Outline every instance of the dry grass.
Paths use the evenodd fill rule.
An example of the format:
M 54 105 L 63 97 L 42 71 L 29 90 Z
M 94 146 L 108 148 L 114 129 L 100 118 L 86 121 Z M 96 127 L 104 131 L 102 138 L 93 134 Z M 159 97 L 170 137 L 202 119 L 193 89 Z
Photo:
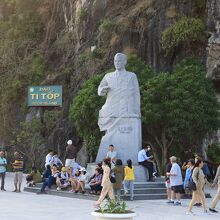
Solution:
M 139 15 L 141 12 L 145 11 L 152 6 L 152 4 L 157 0 L 143 0 L 141 1 L 139 0 L 137 4 L 135 6 L 133 10 L 131 10 L 131 13 L 130 11 L 129 16 L 131 16 L 131 17 Z
M 173 18 L 177 17 L 178 13 L 178 12 L 176 7 L 173 3 L 169 8 L 167 12 L 166 11 L 166 16 L 169 18 Z
M 134 48 L 130 47 L 126 47 L 123 49 L 123 53 L 127 55 L 137 55 L 138 54 L 138 50 Z
M 120 40 L 120 36 L 115 33 L 112 35 L 111 41 L 110 39 L 110 46 L 113 47 L 118 44 Z

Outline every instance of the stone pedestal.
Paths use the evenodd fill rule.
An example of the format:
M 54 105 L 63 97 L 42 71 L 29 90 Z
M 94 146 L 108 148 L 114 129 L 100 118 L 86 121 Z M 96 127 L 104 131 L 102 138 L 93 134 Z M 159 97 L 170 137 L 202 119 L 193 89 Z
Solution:
M 138 163 L 138 152 L 141 148 L 141 120 L 137 118 L 119 118 L 115 124 L 102 138 L 96 160 L 96 162 L 100 162 L 101 161 L 105 158 L 108 151 L 108 146 L 112 143 L 115 147 L 116 152 L 117 150 L 117 158 L 122 160 L 123 164 L 125 164 L 128 159 L 132 160 L 133 164 L 137 165 Z
M 148 178 L 148 170 L 142 166 L 138 165 L 134 165 L 135 175 L 135 182 L 147 182 Z M 87 172 L 89 176 L 92 176 L 95 172 L 96 163 L 88 163 L 87 166 Z

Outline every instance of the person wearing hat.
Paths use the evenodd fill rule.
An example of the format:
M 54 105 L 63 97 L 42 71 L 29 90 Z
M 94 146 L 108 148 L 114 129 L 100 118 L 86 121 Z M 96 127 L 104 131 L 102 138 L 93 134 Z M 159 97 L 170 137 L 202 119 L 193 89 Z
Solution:
M 72 140 L 68 140 L 67 143 L 68 144 L 66 148 L 65 157 L 65 166 L 71 178 L 72 178 L 72 172 L 76 157 L 76 147 L 73 145 Z
M 79 190 L 81 190 L 81 193 L 84 194 L 85 192 L 85 183 L 87 179 L 87 177 L 86 173 L 87 173 L 85 168 L 83 167 L 81 167 L 80 171 L 79 169 L 80 174 L 78 179 L 76 188 L 75 193 L 78 193 Z
M 59 191 L 62 189 L 60 188 L 65 188 L 69 186 L 70 184 L 70 177 L 68 173 L 67 174 L 67 170 L 66 167 L 62 167 L 61 172 L 56 179 L 57 191 Z

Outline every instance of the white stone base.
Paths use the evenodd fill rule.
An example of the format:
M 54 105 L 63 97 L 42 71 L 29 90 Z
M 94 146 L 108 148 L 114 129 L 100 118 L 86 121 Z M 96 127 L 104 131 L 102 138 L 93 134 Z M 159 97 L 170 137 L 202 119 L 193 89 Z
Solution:
M 115 147 L 116 152 L 117 150 L 117 158 L 123 160 L 121 161 L 125 164 L 128 159 L 132 160 L 133 164 L 137 165 L 138 163 L 137 162 L 138 152 L 141 148 L 141 120 L 136 118 L 122 118 L 117 120 L 117 124 L 111 129 L 107 131 L 107 132 L 102 138 L 96 160 L 96 162 L 100 162 L 105 158 L 108 151 L 108 146 L 112 143 Z

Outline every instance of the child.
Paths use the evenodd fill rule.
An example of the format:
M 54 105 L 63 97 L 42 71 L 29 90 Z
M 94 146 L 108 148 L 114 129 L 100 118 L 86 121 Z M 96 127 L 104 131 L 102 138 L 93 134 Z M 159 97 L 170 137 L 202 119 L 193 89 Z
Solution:
M 94 176 L 91 178 L 89 184 L 91 189 L 90 194 L 100 194 L 100 193 L 102 189 L 101 183 L 102 181 L 102 170 L 98 168 L 96 168 Z
M 125 176 L 124 179 L 124 194 L 126 195 L 128 192 L 128 187 L 130 190 L 130 199 L 132 202 L 134 195 L 134 182 L 135 178 L 134 173 L 134 167 L 132 166 L 132 162 L 129 158 L 129 160 L 127 160 L 127 166 L 125 166 L 124 171 Z
M 118 200 L 120 200 L 121 193 L 121 189 L 123 186 L 122 181 L 123 183 L 124 177 L 124 168 L 121 160 L 119 159 L 117 159 L 115 165 L 114 169 L 113 169 L 115 177 L 116 182 L 113 184 L 113 188 L 115 192 L 115 196 L 116 195 Z
M 60 188 L 65 188 L 69 186 L 70 184 L 70 180 L 69 182 L 70 177 L 68 173 L 67 172 L 66 167 L 62 167 L 61 173 L 59 175 L 56 180 L 57 187 L 57 191 L 59 191 L 62 189 Z
M 80 174 L 78 180 L 76 188 L 75 193 L 79 193 L 77 192 L 81 189 L 82 194 L 85 194 L 85 184 L 87 177 L 86 173 L 87 173 L 85 168 L 82 167 L 80 170 Z

